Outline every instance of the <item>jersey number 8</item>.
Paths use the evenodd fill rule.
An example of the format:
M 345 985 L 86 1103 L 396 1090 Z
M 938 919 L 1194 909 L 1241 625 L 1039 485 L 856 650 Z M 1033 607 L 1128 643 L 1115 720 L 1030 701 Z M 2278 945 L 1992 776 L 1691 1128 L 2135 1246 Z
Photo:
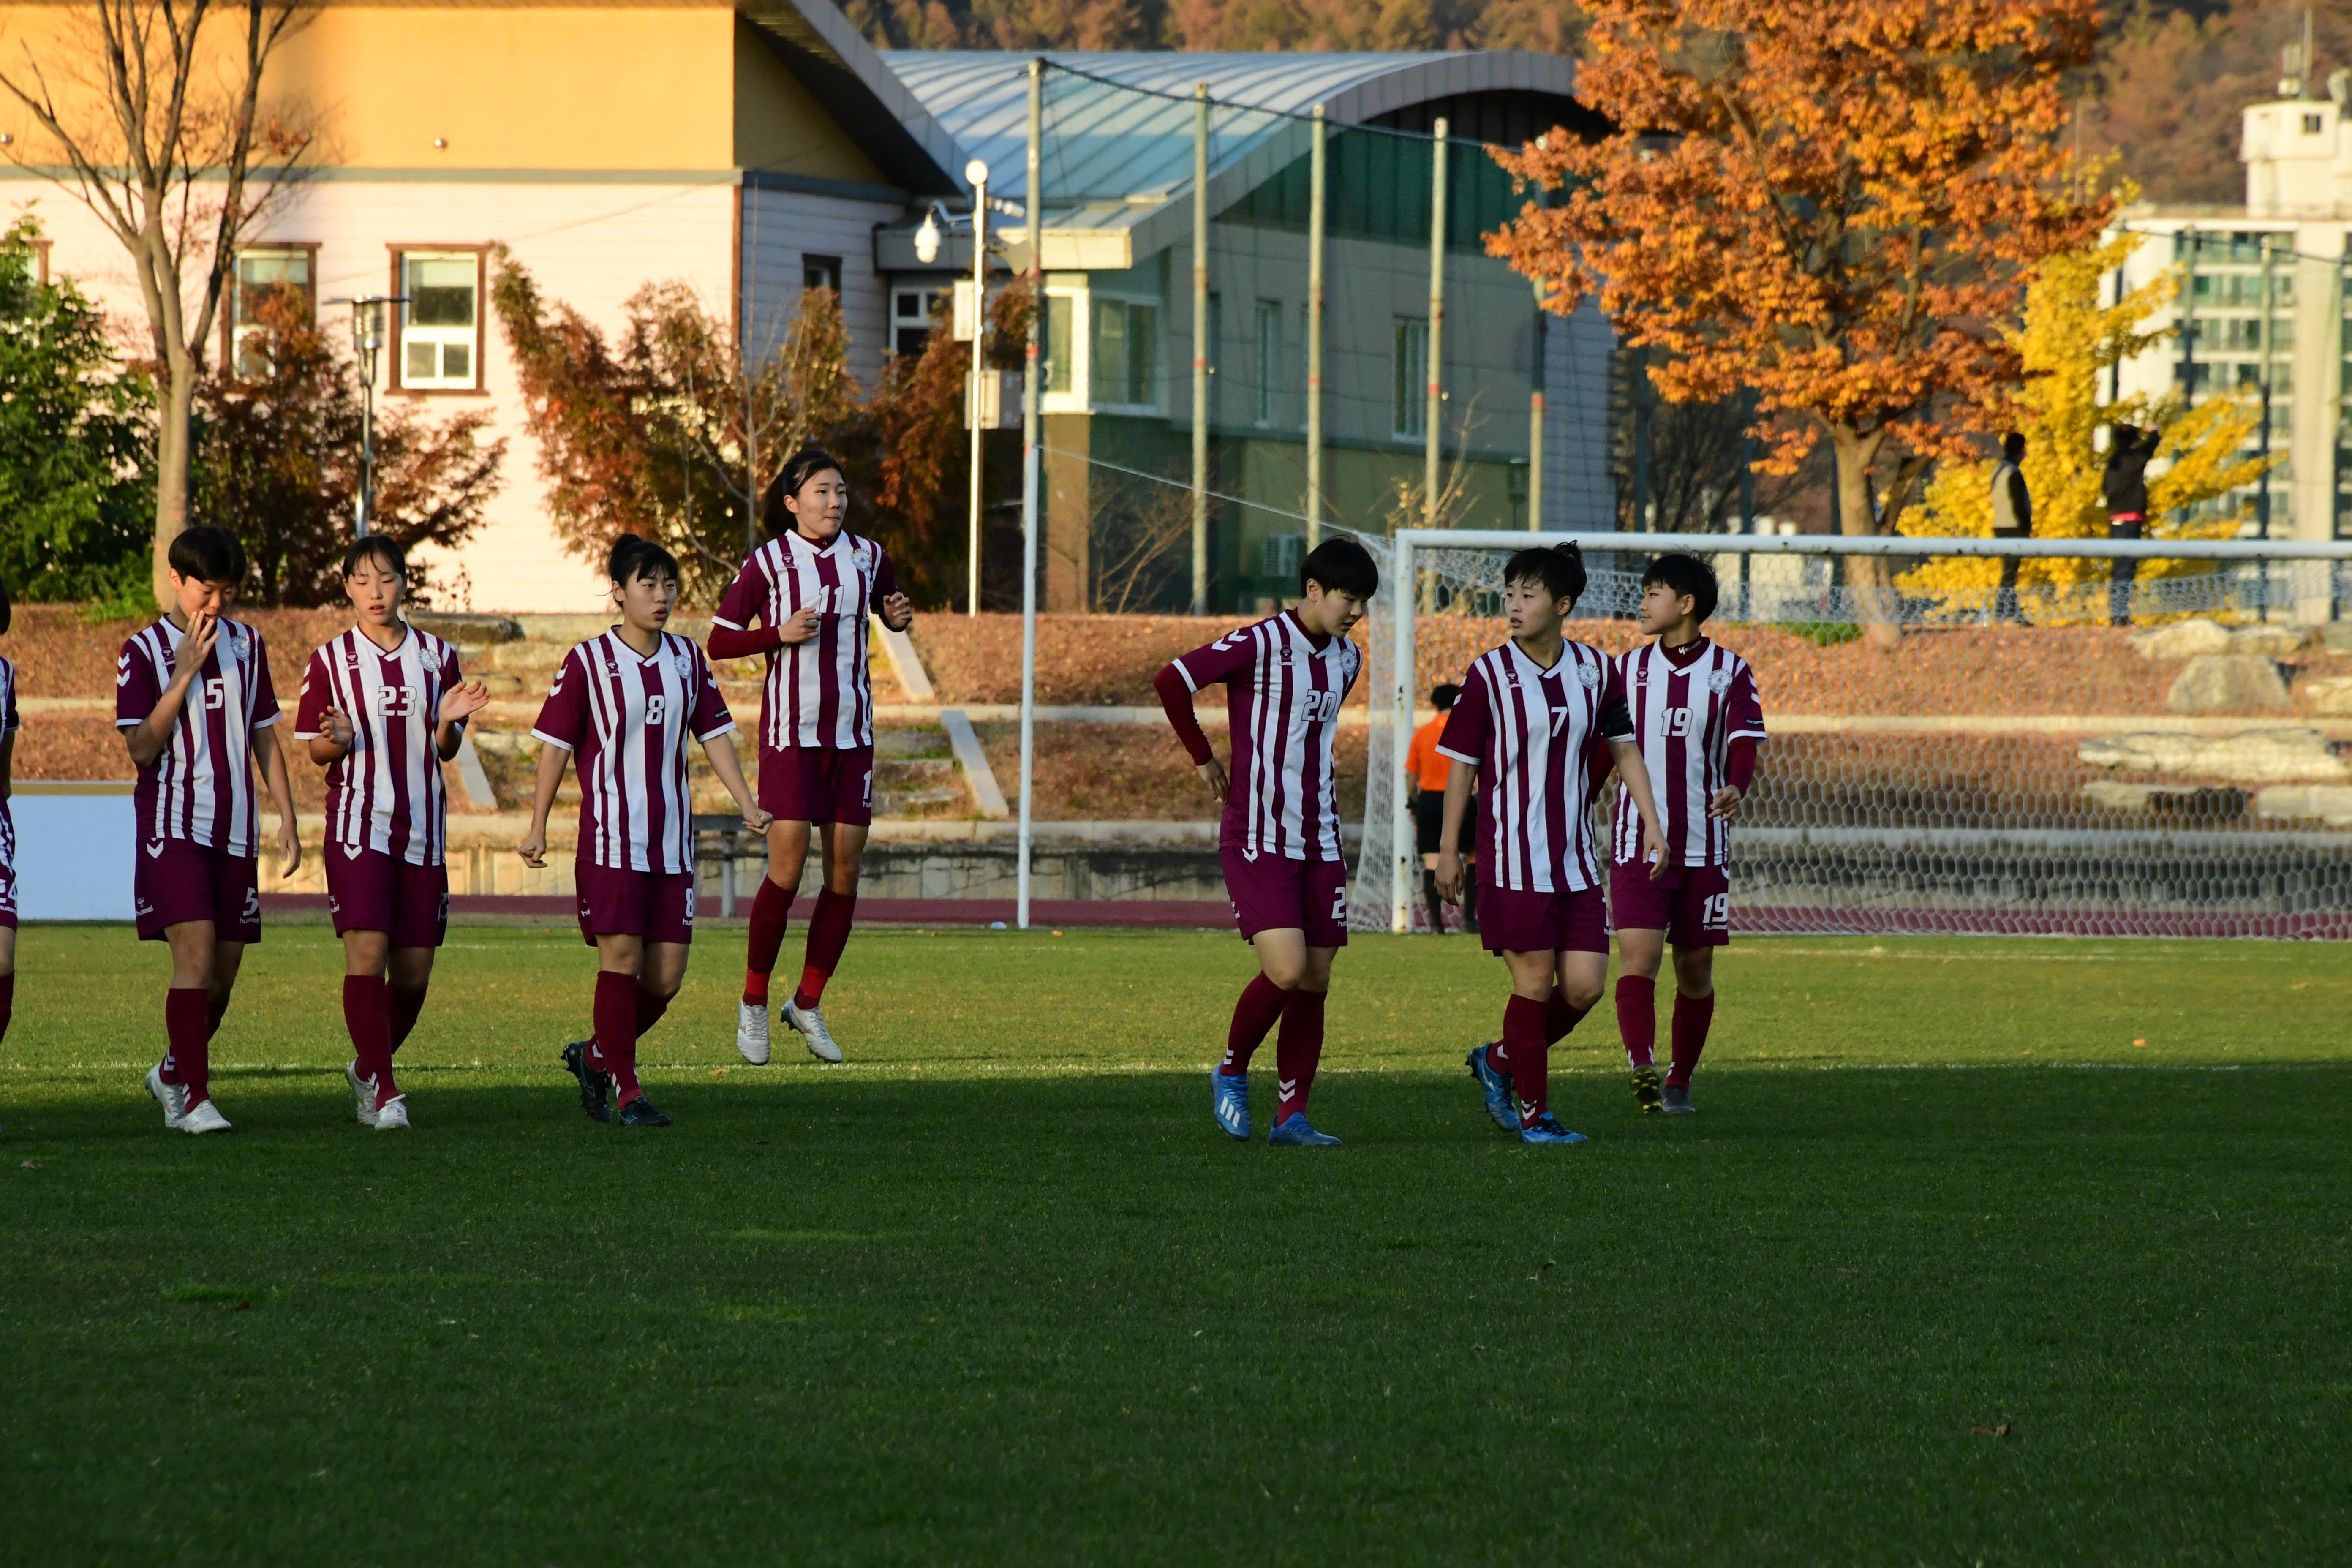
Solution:
M 656 693 L 647 696 L 646 709 L 646 723 L 649 726 L 665 723 L 667 694 Z

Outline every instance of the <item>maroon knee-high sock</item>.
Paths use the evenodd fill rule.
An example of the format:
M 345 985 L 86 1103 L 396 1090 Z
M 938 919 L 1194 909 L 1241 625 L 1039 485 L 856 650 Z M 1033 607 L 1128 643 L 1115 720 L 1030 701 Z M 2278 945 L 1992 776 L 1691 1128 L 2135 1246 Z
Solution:
M 1227 1075 L 1245 1075 L 1255 1051 L 1284 1012 L 1286 994 L 1262 973 L 1253 978 L 1237 998 L 1229 1027 L 1228 1047 L 1219 1071 Z
M 636 1072 L 637 980 L 632 974 L 599 971 L 595 986 L 593 1016 L 595 1027 L 595 1047 L 602 1064 L 614 1079 L 620 1105 L 642 1096 Z
M 399 1092 L 394 1085 L 385 981 L 381 976 L 345 976 L 342 990 L 342 1005 L 347 1029 L 353 1043 L 357 1071 L 362 1078 L 374 1081 L 377 1105 L 381 1107 Z
M 387 1010 L 391 1050 L 396 1053 L 412 1033 L 424 1007 L 427 993 L 424 990 L 409 991 L 391 984 L 387 988 Z
M 1615 1006 L 1621 1035 L 1632 1068 L 1653 1067 L 1656 1033 L 1655 979 L 1629 974 L 1619 977 L 1615 992 Z
M 1547 1002 L 1513 994 L 1507 1005 L 1503 1032 L 1503 1057 L 1521 1107 L 1522 1125 L 1532 1125 L 1544 1112 L 1548 1089 Z
M 1276 1125 L 1307 1109 L 1323 1044 L 1327 994 L 1300 988 L 1290 991 L 1284 1005 L 1276 1041 L 1278 1088 Z
M 205 987 L 173 987 L 167 991 L 164 1010 L 168 1048 L 162 1066 L 162 1079 L 167 1083 L 184 1085 L 187 1090 L 186 1104 L 189 1110 L 208 1098 L 208 994 Z
M 826 982 L 837 966 L 853 924 L 857 893 L 839 894 L 828 888 L 820 890 L 809 922 L 803 973 L 793 998 L 795 1005 L 805 1008 L 819 1005 Z
M 664 1016 L 670 1003 L 670 998 L 655 994 L 639 983 L 635 998 L 637 1037 L 642 1038 Z
M 206 1017 L 206 1040 L 215 1036 L 229 1007 L 231 997 L 227 994 L 214 994 L 207 989 Z
M 0 1041 L 4 1043 L 13 1011 L 14 975 L 12 972 L 0 977 Z
M 1555 984 L 1547 1001 L 1547 1016 L 1545 1034 L 1547 1045 L 1556 1044 L 1571 1032 L 1591 1010 L 1591 1006 L 1577 1007 L 1570 1004 L 1563 990 Z
M 770 980 L 786 930 L 795 890 L 784 888 L 767 877 L 762 878 L 749 917 L 746 977 L 742 1001 L 764 1005 L 768 999 Z
M 1667 1082 L 1686 1088 L 1706 1042 L 1715 1004 L 1714 993 L 1696 997 L 1677 993 L 1672 1021 L 1672 1061 Z

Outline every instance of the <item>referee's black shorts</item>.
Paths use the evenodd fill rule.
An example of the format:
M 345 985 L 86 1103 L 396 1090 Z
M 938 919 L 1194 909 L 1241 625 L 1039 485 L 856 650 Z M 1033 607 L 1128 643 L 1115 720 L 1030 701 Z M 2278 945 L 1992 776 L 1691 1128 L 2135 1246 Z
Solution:
M 1415 795 L 1412 805 L 1419 854 L 1434 855 L 1440 850 L 1444 819 L 1444 793 L 1423 790 Z

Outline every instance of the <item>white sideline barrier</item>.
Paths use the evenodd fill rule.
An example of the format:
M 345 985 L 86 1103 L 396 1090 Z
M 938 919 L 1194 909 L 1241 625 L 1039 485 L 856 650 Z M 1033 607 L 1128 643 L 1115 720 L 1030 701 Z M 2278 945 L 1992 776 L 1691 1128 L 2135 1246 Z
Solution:
M 134 804 L 130 782 L 17 782 L 10 802 L 17 846 L 19 915 L 25 921 L 131 921 L 134 917 L 132 884 L 136 853 Z

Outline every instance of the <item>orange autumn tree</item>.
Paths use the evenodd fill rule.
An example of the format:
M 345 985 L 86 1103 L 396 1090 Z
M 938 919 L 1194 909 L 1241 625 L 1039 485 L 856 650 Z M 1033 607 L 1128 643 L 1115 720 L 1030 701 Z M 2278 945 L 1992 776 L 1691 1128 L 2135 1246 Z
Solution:
M 1560 194 L 1488 237 L 1488 250 L 1547 286 L 1546 306 L 1565 314 L 1595 292 L 1626 347 L 1664 351 L 1647 374 L 1668 402 L 1716 401 L 1753 390 L 1766 469 L 1789 473 L 1818 439 L 1832 444 L 1843 531 L 1889 531 L 1935 457 L 1972 454 L 1971 437 L 2000 425 L 2021 366 L 2011 340 L 2028 270 L 2041 258 L 2080 245 L 2108 219 L 2112 198 L 2092 191 L 2060 139 L 2068 123 L 2061 78 L 2093 58 L 2097 0 L 1590 0 L 1589 64 L 1580 72 L 1579 95 L 1619 129 L 1589 143 L 1559 130 L 1496 160 L 1521 180 Z M 1895 641 L 1894 604 L 1883 562 L 1852 558 L 1848 580 L 1874 642 Z M 1892 458 L 1883 490 L 1873 467 Z

